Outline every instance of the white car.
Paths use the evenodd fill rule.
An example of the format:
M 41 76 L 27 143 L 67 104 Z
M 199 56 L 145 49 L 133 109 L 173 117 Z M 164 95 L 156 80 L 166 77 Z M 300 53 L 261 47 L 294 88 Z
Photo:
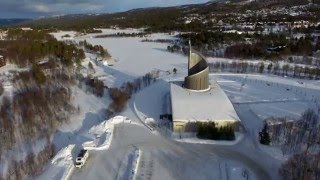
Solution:
M 78 156 L 77 155 L 75 166 L 78 168 L 82 168 L 82 167 L 85 163 L 87 160 L 89 156 L 89 154 L 88 150 L 81 150 Z

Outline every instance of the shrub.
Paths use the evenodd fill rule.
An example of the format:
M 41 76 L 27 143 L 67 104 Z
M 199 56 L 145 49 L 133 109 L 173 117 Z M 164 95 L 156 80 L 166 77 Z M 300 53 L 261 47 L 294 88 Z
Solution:
M 86 83 L 90 88 L 91 86 L 91 89 L 92 93 L 98 96 L 98 97 L 102 97 L 104 94 L 104 85 L 103 81 L 100 80 L 96 78 L 92 79 L 87 80 L 87 83 Z
M 229 125 L 220 127 L 216 127 L 216 124 L 213 122 L 209 122 L 211 123 L 198 123 L 197 137 L 201 139 L 221 140 L 233 140 L 235 139 L 235 135 L 233 127 Z
M 130 97 L 131 96 L 127 93 L 116 88 L 110 88 L 109 90 L 109 94 L 111 98 L 113 101 L 109 106 L 108 111 L 113 112 L 118 112 L 122 111 L 122 110 L 125 106 Z
M 40 65 L 34 64 L 32 66 L 32 74 L 35 80 L 38 84 L 44 84 L 46 81 L 46 77 L 45 75 L 39 66 Z

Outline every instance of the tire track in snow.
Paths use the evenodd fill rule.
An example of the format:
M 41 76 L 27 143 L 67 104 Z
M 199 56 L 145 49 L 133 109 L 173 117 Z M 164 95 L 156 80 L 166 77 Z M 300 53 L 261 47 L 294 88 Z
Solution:
M 144 151 L 144 153 L 142 153 L 142 157 L 141 157 L 136 178 L 138 180 L 151 180 L 153 175 L 154 161 L 150 151 L 148 152 Z

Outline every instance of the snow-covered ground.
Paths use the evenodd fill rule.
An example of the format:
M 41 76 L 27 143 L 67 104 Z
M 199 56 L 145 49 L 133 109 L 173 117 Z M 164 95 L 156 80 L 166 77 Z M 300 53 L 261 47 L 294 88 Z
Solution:
M 172 72 L 173 68 L 182 69 L 179 67 L 185 67 L 187 60 L 184 56 L 177 54 L 172 53 L 168 53 L 166 50 L 168 44 L 164 43 L 141 42 L 142 38 L 134 37 L 136 38 L 90 38 L 85 40 L 94 45 L 102 45 L 111 55 L 114 60 L 115 58 L 115 65 L 112 67 L 105 67 L 109 74 L 115 77 L 113 86 L 121 86 L 123 82 L 130 81 L 134 79 L 152 71 L 153 70 L 168 71 Z M 153 37 L 156 38 L 169 38 L 165 35 L 162 36 L 158 34 Z M 86 38 L 79 38 L 79 40 L 83 40 Z
M 320 86 L 312 83 L 306 82 L 304 84 L 300 84 L 298 80 L 258 75 L 254 76 L 246 75 L 230 75 L 219 75 L 218 78 L 219 83 L 225 91 L 233 103 L 242 106 L 248 106 L 259 118 L 264 119 L 272 116 L 275 117 L 283 117 L 298 118 L 306 109 L 311 108 L 316 109 L 316 101 L 320 100 L 320 91 L 319 93 Z
M 92 127 L 88 132 L 88 134 L 81 134 L 81 136 L 86 136 L 87 141 L 83 142 L 81 146 L 77 148 L 76 144 L 71 144 L 66 147 L 61 149 L 55 156 L 51 161 L 51 163 L 47 166 L 45 172 L 40 176 L 36 178 L 41 179 L 61 179 L 66 180 L 70 178 L 75 168 L 74 163 L 75 158 L 77 154 L 75 153 L 80 151 L 80 149 L 84 149 L 89 150 L 89 155 L 93 151 L 98 151 L 107 150 L 110 146 L 111 142 L 113 138 L 114 128 L 115 125 L 121 123 L 127 123 L 131 124 L 131 122 L 128 118 L 121 116 L 117 116 L 111 119 L 106 120 L 101 123 L 97 125 Z
M 74 163 L 74 159 L 75 155 L 74 152 L 75 146 L 76 145 L 72 144 L 64 148 L 59 151 L 51 161 L 49 166 L 50 166 L 42 175 L 37 178 L 40 179 L 55 179 L 68 180 L 71 176 L 75 168 Z
M 255 162 L 248 159 L 237 159 L 235 154 L 229 151 L 233 148 L 229 147 L 187 144 L 185 143 L 177 143 L 176 141 L 170 140 L 158 135 L 152 134 L 146 127 L 129 124 L 118 124 L 115 129 L 115 135 L 111 145 L 108 151 L 99 151 L 92 156 L 90 161 L 84 169 L 80 170 L 76 170 L 72 179 L 118 179 L 119 176 L 123 177 L 127 170 L 128 164 L 127 160 L 133 144 L 142 150 L 141 158 L 136 179 L 219 179 L 227 179 L 226 176 L 233 176 L 230 171 L 234 168 L 245 168 L 249 173 L 250 179 L 256 179 L 256 173 L 263 179 L 268 179 L 264 171 L 260 172 L 259 166 L 251 165 Z M 226 175 L 226 165 L 228 173 Z M 217 147 L 217 151 L 213 150 Z M 242 179 L 240 177 L 235 179 Z M 251 168 L 246 168 L 248 166 Z
M 269 147 L 261 145 L 257 142 L 258 137 L 258 133 L 261 129 L 266 118 L 271 117 L 287 117 L 293 120 L 298 119 L 304 111 L 310 108 L 318 112 L 320 103 L 319 104 L 320 96 L 320 85 L 315 81 L 286 78 L 262 75 L 228 74 L 212 74 L 211 77 L 218 80 L 217 81 L 225 91 L 234 105 L 245 129 L 254 143 L 256 144 L 256 148 L 265 152 L 269 155 L 278 160 L 283 161 L 288 159 L 278 147 Z
M 161 70 L 161 79 L 156 83 L 134 95 L 121 115 L 129 118 L 132 123 L 121 123 L 114 126 L 109 126 L 111 122 L 105 121 L 104 114 L 110 100 L 107 94 L 102 98 L 98 98 L 86 92 L 81 88 L 75 88 L 73 100 L 75 105 L 79 105 L 80 112 L 70 119 L 70 123 L 62 126 L 54 138 L 57 149 L 63 149 L 71 144 L 75 144 L 75 148 L 79 150 L 83 145 L 87 147 L 107 147 L 100 151 L 92 151 L 89 160 L 82 169 L 75 169 L 70 179 L 120 179 L 128 170 L 128 158 L 134 145 L 142 152 L 135 175 L 136 179 L 232 179 L 236 180 L 247 179 L 246 175 L 251 179 L 279 179 L 278 168 L 283 160 L 276 148 L 269 150 L 257 144 L 257 133 L 262 125 L 264 118 L 271 116 L 286 116 L 297 118 L 306 108 L 315 107 L 315 102 L 319 97 L 320 83 L 315 81 L 300 80 L 261 75 L 251 75 L 217 74 L 209 76 L 211 80 L 217 80 L 232 102 L 246 130 L 244 137 L 231 144 L 199 143 L 193 143 L 194 139 L 186 139 L 179 142 L 163 136 L 159 133 L 153 133 L 145 126 L 141 126 L 141 119 L 151 118 L 159 121 L 159 114 L 169 113 L 168 105 L 169 81 L 174 80 L 182 80 L 186 73 L 187 58 L 182 55 L 166 52 L 167 43 L 141 42 L 144 38 L 135 37 L 129 38 L 94 38 L 95 34 L 89 34 L 82 37 L 75 37 L 75 32 L 60 32 L 53 34 L 59 39 L 66 34 L 70 34 L 75 41 L 85 40 L 94 45 L 101 45 L 108 50 L 115 62 L 114 66 L 107 66 L 94 62 L 94 56 L 86 54 L 87 58 L 83 63 L 84 69 L 82 74 L 86 75 L 88 64 L 91 60 L 95 70 L 93 75 L 104 81 L 108 87 L 119 86 L 123 83 L 134 79 L 154 70 Z M 41 177 L 47 177 L 51 179 L 57 179 L 65 171 L 57 170 L 60 166 L 50 164 Z M 149 39 L 174 39 L 174 37 L 162 33 L 150 35 Z M 113 34 L 119 32 L 140 32 L 140 30 L 103 30 L 103 34 Z M 177 75 L 172 73 L 173 67 L 178 69 Z M 50 172 L 59 172 L 56 176 Z M 64 152 L 63 160 L 67 156 Z M 60 153 L 54 159 L 59 157 Z

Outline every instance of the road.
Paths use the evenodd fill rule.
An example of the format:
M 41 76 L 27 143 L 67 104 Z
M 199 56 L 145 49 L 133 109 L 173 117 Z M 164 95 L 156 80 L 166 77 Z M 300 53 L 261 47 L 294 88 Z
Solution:
M 274 165 L 263 152 L 257 150 L 249 138 L 244 138 L 239 144 L 232 146 L 196 144 L 190 144 L 178 142 L 160 135 L 153 133 L 143 125 L 124 124 L 120 124 L 115 127 L 114 138 L 110 147 L 107 151 L 102 151 L 92 152 L 88 163 L 81 169 L 75 171 L 72 179 L 117 179 L 125 173 L 122 167 L 126 165 L 128 155 L 132 149 L 133 144 L 142 150 L 141 162 L 138 173 L 137 179 L 154 179 L 158 180 L 167 179 L 169 180 L 178 179 L 184 180 L 189 179 L 219 179 L 222 177 L 219 171 L 219 167 L 221 163 L 230 162 L 236 162 L 242 164 L 255 174 L 258 180 L 280 179 L 275 172 L 276 168 L 273 169 Z M 132 111 L 127 110 L 125 114 L 135 121 L 139 122 Z

